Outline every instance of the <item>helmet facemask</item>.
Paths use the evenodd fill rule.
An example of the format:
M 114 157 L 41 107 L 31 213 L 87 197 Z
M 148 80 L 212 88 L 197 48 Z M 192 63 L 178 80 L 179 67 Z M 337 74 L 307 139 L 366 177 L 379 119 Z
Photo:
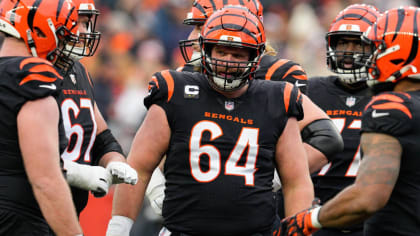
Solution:
M 349 34 L 348 32 L 342 33 L 336 32 L 327 34 L 327 64 L 332 72 L 339 74 L 340 79 L 345 83 L 350 84 L 355 84 L 367 80 L 367 73 L 365 65 L 367 60 L 370 56 L 372 52 L 371 46 L 361 42 L 363 41 L 360 38 L 360 33 Z M 353 50 L 347 50 L 348 44 L 353 44 Z
M 95 9 L 93 3 L 89 3 L 80 3 L 78 10 L 79 19 L 79 43 L 75 45 L 70 44 L 66 45 L 66 49 L 71 49 L 71 58 L 76 61 L 80 60 L 84 57 L 88 57 L 93 56 L 97 49 L 100 41 L 101 36 L 100 32 L 96 31 L 96 23 L 98 15 L 100 14 L 98 10 Z M 83 31 L 80 30 L 83 27 Z
M 249 44 L 248 47 L 244 47 L 242 44 L 238 45 L 232 44 L 232 42 L 219 40 L 218 42 L 205 42 L 200 36 L 200 40 L 204 45 L 201 47 L 204 48 L 202 52 L 202 62 L 204 71 L 208 75 L 210 83 L 218 89 L 226 92 L 237 90 L 244 86 L 252 76 L 258 65 L 260 56 L 262 55 L 262 52 L 258 52 L 257 49 L 253 49 Z M 234 61 L 217 59 L 212 56 L 212 50 L 216 45 L 220 45 L 230 47 L 239 48 L 242 50 L 248 50 L 249 55 L 249 59 L 245 61 Z

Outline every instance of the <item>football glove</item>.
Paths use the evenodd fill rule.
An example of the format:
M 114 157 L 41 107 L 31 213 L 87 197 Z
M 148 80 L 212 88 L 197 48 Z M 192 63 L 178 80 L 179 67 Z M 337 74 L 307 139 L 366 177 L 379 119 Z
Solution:
M 108 227 L 106 232 L 106 236 L 129 236 L 130 231 L 133 224 L 133 220 L 129 218 L 124 216 L 114 215 L 109 222 Z
M 318 230 L 322 227 L 318 220 L 318 216 L 321 206 L 317 206 L 302 211 L 293 216 L 283 219 L 281 223 L 281 236 L 306 236 L 310 235 Z
M 163 202 L 165 195 L 164 191 L 165 189 L 165 183 L 166 181 L 162 173 L 159 168 L 156 168 L 153 173 L 151 177 L 150 181 L 146 190 L 146 195 L 148 198 L 151 206 L 153 210 L 156 214 L 161 216 L 162 214 L 162 208 Z
M 110 173 L 104 168 L 100 166 L 93 166 L 81 164 L 74 162 L 70 160 L 63 160 L 64 165 L 63 166 L 68 184 L 71 186 L 90 191 L 94 194 L 95 197 L 101 197 L 105 196 L 108 192 L 109 188 L 112 183 L 112 177 Z
M 127 164 L 123 162 L 113 161 L 109 163 L 108 164 L 106 168 L 112 176 L 112 184 L 117 184 L 124 183 L 134 185 L 136 184 L 138 180 L 138 176 L 136 170 L 135 170 Z

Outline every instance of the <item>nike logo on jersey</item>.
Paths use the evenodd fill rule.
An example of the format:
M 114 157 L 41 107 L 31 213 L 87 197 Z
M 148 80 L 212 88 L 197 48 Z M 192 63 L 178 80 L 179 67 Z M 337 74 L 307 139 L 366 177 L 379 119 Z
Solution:
M 375 110 L 373 110 L 372 114 L 372 118 L 377 118 L 385 116 L 388 116 L 389 114 L 389 112 L 383 112 L 379 113 Z
M 46 89 L 56 90 L 56 85 L 54 84 L 51 84 L 47 85 L 39 85 L 39 87 L 48 88 Z
M 296 80 L 295 82 L 295 86 L 299 88 L 300 87 L 306 86 L 306 84 L 304 83 L 299 83 L 299 80 Z

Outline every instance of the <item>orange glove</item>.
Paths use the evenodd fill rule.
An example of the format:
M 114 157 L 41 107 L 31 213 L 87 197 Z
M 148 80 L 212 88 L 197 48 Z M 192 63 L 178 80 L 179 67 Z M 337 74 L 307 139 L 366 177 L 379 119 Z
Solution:
M 281 236 L 306 236 L 310 235 L 318 230 L 322 227 L 318 221 L 318 214 L 321 207 L 319 206 L 314 208 L 310 208 L 300 212 L 293 216 L 283 219 L 281 223 Z

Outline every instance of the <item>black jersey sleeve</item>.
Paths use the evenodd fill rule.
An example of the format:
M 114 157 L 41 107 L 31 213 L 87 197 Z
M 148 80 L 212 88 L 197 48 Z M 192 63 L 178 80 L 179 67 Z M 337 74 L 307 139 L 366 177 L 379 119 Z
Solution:
M 144 104 L 148 110 L 151 105 L 155 104 L 165 108 L 167 104 L 171 99 L 173 95 L 174 89 L 174 80 L 172 75 L 169 70 L 165 70 L 160 72 L 155 73 L 149 83 L 148 92 L 148 96 L 144 100 Z
M 305 71 L 302 66 L 297 63 L 287 59 L 283 59 L 273 56 L 266 55 L 262 57 L 258 70 L 256 72 L 256 79 L 270 80 L 275 81 L 284 81 L 292 83 L 300 89 L 302 93 L 306 93 L 307 79 L 307 75 Z
M 362 119 L 362 128 L 361 132 L 372 132 L 383 133 L 398 137 L 412 130 L 413 123 L 411 109 L 410 95 L 405 93 L 388 92 L 379 95 L 373 98 L 366 107 Z
M 8 68 L 8 73 L 15 75 L 16 80 L 14 81 L 15 85 L 11 86 L 12 90 L 14 88 L 16 93 L 22 96 L 27 100 L 33 100 L 44 97 L 52 95 L 53 96 L 57 96 L 62 86 L 63 80 L 62 76 L 58 72 L 49 61 L 47 61 L 41 58 L 29 57 L 22 60 L 18 63 Z
M 285 109 L 286 113 L 288 117 L 296 117 L 298 121 L 299 120 L 303 119 L 304 113 L 303 114 L 302 100 L 302 96 L 300 91 L 297 86 L 295 86 L 290 83 L 286 82 L 285 84 L 283 96 Z

